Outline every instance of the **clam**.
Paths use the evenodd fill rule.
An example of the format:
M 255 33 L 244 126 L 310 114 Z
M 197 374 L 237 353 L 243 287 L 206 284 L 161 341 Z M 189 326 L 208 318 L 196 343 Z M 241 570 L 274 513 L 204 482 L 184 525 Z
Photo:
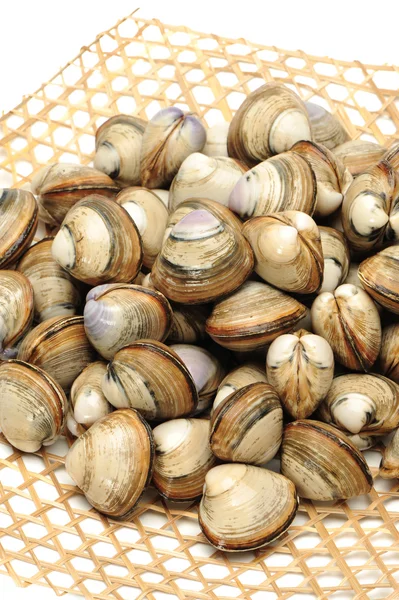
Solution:
M 146 123 L 145 121 L 137 117 L 122 114 L 110 118 L 101 125 L 96 133 L 96 151 L 94 159 L 94 167 L 107 175 L 122 185 L 140 185 L 140 159 L 142 139 Z
M 358 275 L 362 285 L 368 294 L 381 305 L 389 311 L 399 315 L 399 246 L 395 245 L 386 248 L 361 263 L 358 270 Z
M 255 217 L 288 210 L 296 210 L 312 215 L 316 207 L 317 186 L 315 174 L 308 161 L 297 153 L 287 152 L 261 162 L 239 178 L 230 195 L 228 205 L 231 210 L 243 218 Z
M 144 338 L 162 341 L 166 338 L 172 323 L 173 313 L 168 301 L 161 293 L 140 286 L 128 284 L 107 284 L 93 288 L 87 295 L 84 313 L 84 322 L 86 334 L 90 342 L 99 353 L 106 359 L 111 360 L 117 351 L 135 341 Z
M 279 537 L 288 529 L 297 512 L 298 502 L 294 484 L 284 476 L 259 467 L 242 464 L 224 464 L 212 468 L 205 477 L 204 494 L 199 507 L 199 524 L 207 540 L 218 549 L 225 551 L 236 551 L 253 550 L 269 543 Z
M 399 386 L 388 378 L 377 374 L 347 374 L 335 378 L 325 398 L 318 408 L 318 418 L 322 421 L 330 424 L 341 430 L 349 437 L 355 436 L 355 444 L 357 438 L 365 438 L 385 435 L 398 427 L 399 423 Z
M 381 350 L 379 360 L 382 374 L 399 384 L 399 323 L 395 323 L 384 327 L 382 334 Z
M 185 216 L 173 227 L 165 241 L 152 269 L 151 276 L 153 284 L 169 299 L 185 304 L 197 304 L 211 302 L 234 291 L 248 278 L 252 271 L 254 262 L 252 251 L 248 243 L 239 231 L 234 230 L 207 210 L 199 209 L 191 212 Z
M 231 394 L 219 403 L 211 416 L 210 437 L 210 445 L 213 453 L 221 460 L 227 462 L 238 462 L 257 465 L 264 465 L 275 456 L 281 444 L 283 429 L 283 412 L 277 393 L 270 384 L 262 382 L 257 382 L 245 386 Z
M 206 130 L 197 117 L 190 113 L 185 113 L 177 107 L 169 107 L 159 111 L 147 124 L 143 135 L 141 151 L 141 181 L 143 186 L 150 188 L 162 188 L 169 185 L 185 159 L 192 153 L 201 151 L 205 144 L 206 138 Z
M 399 478 L 399 434 L 397 429 L 385 450 L 381 461 L 380 466 L 379 474 L 382 478 L 387 479 Z
M 360 280 L 358 274 L 359 263 L 353 263 L 353 261 L 350 265 L 349 269 L 348 274 L 344 282 L 345 283 L 349 283 L 355 285 L 359 287 L 363 287 Z M 379 308 L 377 304 L 377 309 Z
M 176 353 L 183 362 L 191 375 L 198 393 L 199 399 L 198 405 L 195 409 L 195 413 L 199 413 L 207 409 L 212 403 L 215 397 L 218 387 L 225 375 L 225 371 L 220 361 L 212 354 L 207 350 L 198 346 L 187 344 L 172 344 L 169 349 Z
M 95 360 L 96 355 L 86 336 L 82 316 L 74 316 L 72 317 L 56 317 L 46 320 L 30 330 L 23 340 L 18 351 L 18 359 L 40 367 L 46 371 L 64 390 L 69 390 L 74 380 L 87 365 Z
M 67 401 L 64 393 L 58 384 L 45 372 L 37 367 L 18 360 L 10 360 L 0 364 L 0 428 L 7 440 L 18 449 L 25 452 L 36 452 L 43 445 L 47 446 L 53 444 L 62 433 L 64 426 L 67 409 Z
M 215 399 L 213 403 L 213 410 L 215 410 L 220 403 L 228 396 L 229 396 L 238 390 L 253 383 L 259 383 L 257 382 L 267 383 L 267 380 L 265 372 L 258 364 L 249 362 L 239 366 L 232 371 L 228 373 L 219 385 Z
M 190 414 L 196 409 L 198 402 L 198 396 L 195 384 L 189 371 L 183 361 L 174 350 L 157 341 L 147 340 L 140 340 L 118 351 L 108 366 L 107 372 L 104 376 L 102 384 L 103 391 L 108 401 L 116 408 L 136 408 L 147 420 L 160 420 L 173 419 Z
M 57 316 L 74 316 L 78 311 L 81 303 L 79 286 L 69 273 L 62 269 L 52 256 L 51 251 L 53 238 L 45 238 L 29 248 L 17 265 L 17 270 L 26 276 L 32 284 L 34 296 L 35 320 L 39 322 Z
M 320 292 L 332 292 L 340 285 L 345 282 L 348 276 L 350 265 L 350 254 L 348 245 L 344 236 L 341 232 L 330 227 L 319 226 L 320 235 L 324 262 L 323 279 Z
M 210 157 L 228 157 L 227 146 L 227 140 L 230 123 L 228 122 L 224 122 L 215 125 L 206 130 L 206 140 L 205 145 L 202 150 L 202 153 Z
M 34 237 L 38 224 L 38 207 L 34 196 L 29 191 L 14 189 L 0 189 L 0 268 L 4 269 L 10 266 L 17 261 L 30 245 Z
M 61 224 L 69 210 L 79 201 L 88 196 L 96 194 L 112 198 L 117 194 L 120 188 L 108 175 L 88 166 L 66 163 L 53 163 L 42 168 L 33 178 L 31 184 L 32 192 L 38 196 L 40 218 L 45 222 L 53 226 Z
M 381 343 L 381 326 L 379 313 L 373 301 L 365 291 L 353 284 L 342 284 L 333 293 L 324 292 L 315 299 L 311 307 L 312 327 L 314 333 L 325 338 L 331 346 L 336 360 L 349 369 L 358 371 L 367 370 L 373 365 L 379 354 Z
M 83 492 L 91 506 L 114 519 L 128 519 L 133 512 L 136 504 L 151 479 L 154 460 L 154 444 L 151 429 L 140 415 L 135 410 L 123 409 L 112 413 L 102 418 L 77 439 L 67 454 L 65 466 L 69 475 Z
M 195 344 L 202 341 L 206 338 L 205 323 L 210 310 L 205 306 L 193 305 L 189 306 L 173 304 L 173 313 L 172 324 L 167 339 L 167 343 L 182 343 Z
M 367 493 L 371 490 L 373 479 L 365 459 L 345 434 L 334 427 L 315 420 L 300 420 L 288 424 L 285 428 L 281 450 L 281 472 L 295 484 L 300 497 L 313 500 L 328 501 L 339 499 L 347 499 Z
M 305 106 L 307 111 L 311 126 L 313 139 L 319 144 L 323 144 L 326 148 L 331 149 L 349 140 L 349 136 L 344 127 L 335 115 L 332 114 L 320 106 L 311 102 L 305 102 Z
M 242 351 L 249 351 L 263 348 L 278 336 L 291 330 L 294 326 L 305 314 L 306 308 L 295 299 L 281 291 L 264 283 L 255 281 L 247 281 L 235 292 L 225 299 L 216 303 L 206 323 L 206 332 L 219 344 L 231 350 Z
M 333 153 L 325 147 L 309 141 L 300 141 L 293 146 L 291 151 L 299 154 L 308 161 L 315 174 L 317 183 L 317 188 L 316 205 L 314 213 L 315 217 L 325 217 L 331 214 L 339 208 L 343 200 L 343 196 L 352 182 L 352 176 L 339 159 L 335 157 Z
M 53 241 L 52 254 L 58 264 L 76 278 L 91 285 L 112 282 L 128 282 L 135 278 L 140 269 L 142 258 L 142 247 L 140 235 L 134 223 L 126 211 L 114 201 L 98 195 L 93 195 L 82 200 L 69 211 Z
M 161 199 L 153 192 L 144 188 L 130 188 L 123 189 L 116 197 L 116 202 L 119 204 L 127 211 L 134 222 L 140 234 L 143 248 L 143 266 L 151 268 L 161 248 L 164 235 L 168 220 L 168 210 Z
M 230 194 L 237 182 L 246 170 L 246 166 L 231 158 L 225 157 L 208 157 L 200 153 L 193 153 L 184 160 L 179 169 L 171 185 L 169 195 L 169 208 L 173 211 L 183 202 L 188 199 L 197 198 L 207 198 L 215 201 L 223 205 L 227 206 Z
M 376 143 L 358 139 L 356 140 L 350 140 L 339 145 L 334 148 L 333 152 L 336 157 L 340 159 L 353 176 L 358 175 L 381 160 L 386 151 L 383 147 Z
M 175 501 L 188 501 L 198 499 L 202 494 L 206 474 L 216 463 L 216 458 L 209 447 L 209 433 L 210 425 L 209 420 L 196 418 L 198 419 L 177 419 L 165 422 L 154 428 L 153 433 L 156 453 L 153 478 L 152 482 L 163 497 Z
M 297 94 L 284 85 L 276 82 L 269 82 L 249 94 L 236 112 L 229 127 L 227 145 L 229 156 L 236 158 L 251 167 L 275 154 L 279 154 L 289 150 L 298 140 L 312 140 L 311 128 L 306 108 Z
M 167 209 L 169 205 L 169 190 L 154 188 L 151 191 L 157 195 L 162 201 L 164 204 Z
M 342 224 L 347 239 L 352 249 L 359 252 L 365 252 L 382 245 L 386 241 L 396 239 L 399 234 L 399 222 L 397 214 L 397 209 L 398 182 L 394 171 L 389 163 L 382 161 L 358 176 L 353 182 L 346 193 L 342 208 Z
M 34 312 L 34 298 L 32 285 L 25 275 L 16 271 L 6 270 L 0 271 L 0 361 L 17 355 L 17 345 L 30 328 L 32 324 Z
M 393 168 L 397 171 L 399 168 L 399 143 L 395 143 L 386 151 L 382 158 L 382 160 L 389 162 Z
M 296 211 L 286 211 L 248 220 L 244 225 L 242 232 L 252 247 L 255 257 L 255 271 L 266 282 L 286 291 L 306 294 L 317 292 L 321 286 L 323 275 L 324 262 L 319 230 L 316 224 L 309 215 Z
M 67 422 L 68 428 L 74 435 L 78 436 L 83 433 L 97 421 L 112 411 L 113 409 L 106 399 L 102 391 L 102 380 L 107 369 L 106 362 L 96 361 L 88 365 L 73 382 L 70 393 L 71 412 L 68 415 Z
M 334 356 L 330 345 L 323 337 L 309 333 L 303 329 L 293 334 L 282 335 L 275 339 L 270 346 L 267 356 L 266 363 L 267 378 L 269 382 L 275 389 L 285 410 L 295 419 L 304 419 L 313 413 L 326 395 L 332 383 L 334 374 Z

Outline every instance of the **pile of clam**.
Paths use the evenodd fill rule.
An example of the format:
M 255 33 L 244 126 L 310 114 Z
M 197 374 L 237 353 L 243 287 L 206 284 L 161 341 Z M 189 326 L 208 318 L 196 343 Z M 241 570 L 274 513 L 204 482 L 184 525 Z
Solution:
M 152 485 L 169 501 L 199 500 L 199 523 L 208 541 L 221 550 L 235 551 L 259 548 L 283 534 L 295 518 L 299 497 L 321 501 L 345 499 L 370 492 L 373 478 L 361 451 L 373 446 L 399 426 L 399 161 L 399 150 L 351 139 L 337 119 L 316 104 L 304 104 L 290 88 L 270 82 L 249 95 L 229 123 L 206 130 L 198 117 L 173 107 L 163 109 L 148 122 L 126 114 L 109 118 L 97 131 L 94 167 L 51 163 L 33 178 L 31 190 L 1 190 L 0 204 L 0 427 L 7 440 L 21 451 L 34 452 L 52 443 L 67 430 L 76 438 L 66 457 L 66 470 L 94 508 L 114 519 L 128 519 L 146 486 Z M 395 433 L 383 456 L 379 474 L 388 478 L 399 477 L 399 433 Z

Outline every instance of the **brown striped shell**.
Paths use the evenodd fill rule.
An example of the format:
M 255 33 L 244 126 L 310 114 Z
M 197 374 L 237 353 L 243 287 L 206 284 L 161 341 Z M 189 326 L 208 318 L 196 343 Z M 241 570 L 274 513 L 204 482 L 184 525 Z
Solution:
M 380 465 L 379 476 L 385 479 L 395 479 L 399 478 L 399 430 L 397 429 L 395 433 L 385 449 Z
M 321 106 L 312 102 L 305 102 L 305 106 L 307 111 L 311 126 L 313 139 L 316 142 L 323 145 L 330 150 L 343 143 L 349 140 L 350 138 L 344 127 L 335 115 L 330 113 Z
M 381 350 L 379 358 L 379 362 L 382 374 L 399 384 L 399 323 L 394 323 L 383 328 L 382 335 Z
M 384 156 L 385 148 L 378 144 L 373 142 L 357 139 L 355 140 L 350 140 L 337 146 L 332 150 L 335 156 L 340 159 L 353 176 L 356 176 L 365 171 L 373 165 L 380 161 Z
M 345 282 L 349 272 L 350 264 L 350 251 L 345 236 L 339 231 L 330 227 L 319 226 L 319 229 L 324 260 L 323 279 L 320 292 L 332 292 L 340 285 Z
M 28 331 L 32 325 L 34 312 L 34 295 L 32 285 L 26 276 L 19 272 L 8 270 L 0 270 L 0 360 L 4 360 L 16 356 L 18 343 Z
M 221 382 L 218 388 L 216 396 L 213 405 L 213 410 L 215 410 L 220 403 L 229 395 L 246 386 L 251 384 L 260 382 L 267 383 L 267 380 L 265 370 L 258 364 L 254 362 L 247 362 L 234 369 L 227 374 Z
M 38 224 L 38 207 L 35 198 L 29 191 L 14 189 L 0 189 L 0 268 L 4 269 L 10 266 L 17 261 L 30 245 L 34 237 Z
M 205 340 L 206 336 L 205 325 L 206 327 L 206 320 L 209 315 L 208 305 L 191 305 L 173 304 L 173 313 L 172 324 L 167 339 L 167 343 L 180 343 L 195 344 Z
M 399 314 L 399 246 L 394 245 L 386 248 L 361 263 L 358 270 L 358 275 L 362 285 L 368 294 L 388 311 Z

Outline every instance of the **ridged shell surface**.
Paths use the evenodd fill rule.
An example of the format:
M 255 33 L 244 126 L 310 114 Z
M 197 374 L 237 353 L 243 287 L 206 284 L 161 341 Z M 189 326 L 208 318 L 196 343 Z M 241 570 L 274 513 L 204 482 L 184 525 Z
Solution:
M 3 269 L 9 267 L 19 259 L 32 242 L 38 225 L 38 206 L 34 196 L 29 191 L 14 189 L 0 189 L 0 268 Z
M 34 311 L 34 295 L 32 285 L 25 275 L 16 271 L 6 270 L 0 270 L 0 360 L 4 360 L 8 358 L 12 358 L 16 356 L 18 343 L 21 339 L 28 331 L 32 324 Z

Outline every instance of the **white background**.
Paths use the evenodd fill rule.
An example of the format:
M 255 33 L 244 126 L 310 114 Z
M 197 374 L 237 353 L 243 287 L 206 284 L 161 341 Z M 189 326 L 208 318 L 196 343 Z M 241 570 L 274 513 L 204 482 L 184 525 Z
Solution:
M 141 0 L 73 0 L 1 0 L 0 65 L 0 114 L 9 110 L 21 101 L 23 95 L 34 91 L 80 51 L 81 46 L 89 44 L 101 31 L 109 28 L 119 19 L 140 7 L 139 15 L 148 18 L 156 17 L 166 23 L 182 25 L 223 36 L 242 37 L 265 44 L 290 49 L 300 49 L 312 54 L 365 62 L 399 64 L 398 34 L 399 20 L 399 2 L 395 0 L 352 0 L 328 2 L 320 0 L 246 0 L 240 2 L 220 0 Z M 53 600 L 56 596 L 52 591 L 41 588 L 17 589 L 10 578 L 0 576 L 0 599 L 5 600 Z

